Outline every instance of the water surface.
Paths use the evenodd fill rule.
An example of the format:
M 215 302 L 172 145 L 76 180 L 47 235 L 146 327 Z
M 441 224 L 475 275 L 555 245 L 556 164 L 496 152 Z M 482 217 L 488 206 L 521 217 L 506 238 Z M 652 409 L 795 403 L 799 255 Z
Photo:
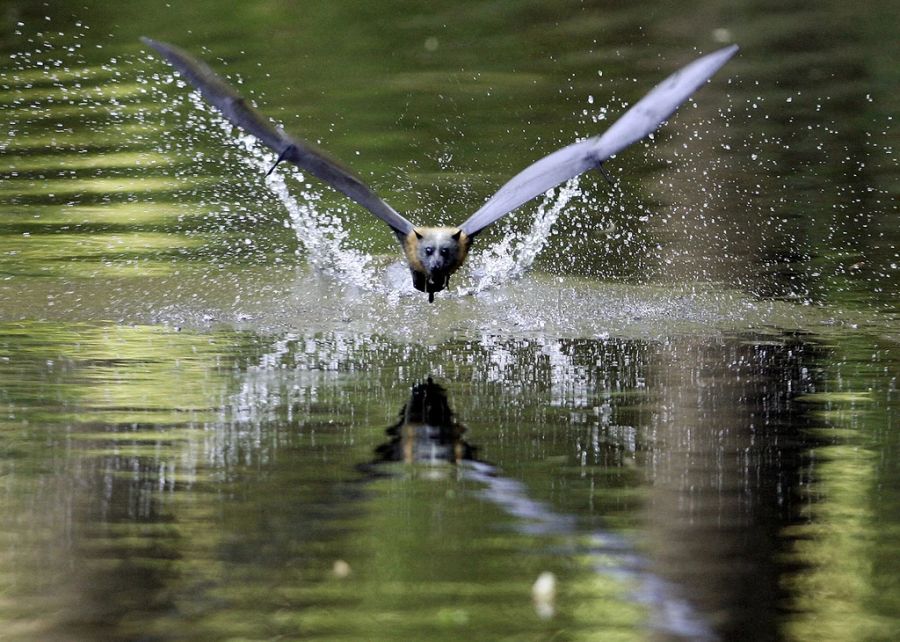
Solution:
M 443 8 L 397 4 L 244 2 L 226 15 L 212 1 L 148 11 L 144 3 L 3 3 L 0 192 L 0 625 L 9 639 L 660 639 L 893 640 L 900 634 L 898 445 L 898 244 L 894 5 L 781 7 L 752 2 L 726 13 L 720 5 L 604 7 L 563 2 L 459 3 Z M 385 199 L 416 222 L 459 223 L 523 165 L 575 139 L 598 132 L 661 78 L 700 52 L 738 41 L 743 51 L 657 135 L 608 164 L 614 184 L 589 174 L 537 200 L 480 237 L 472 262 L 432 304 L 412 290 L 388 229 L 326 188 L 283 165 L 266 181 L 271 155 L 224 123 L 137 41 L 139 34 L 172 41 L 201 53 L 277 120 L 353 165 Z M 546 571 L 556 576 L 556 597 L 533 599 L 532 585 Z

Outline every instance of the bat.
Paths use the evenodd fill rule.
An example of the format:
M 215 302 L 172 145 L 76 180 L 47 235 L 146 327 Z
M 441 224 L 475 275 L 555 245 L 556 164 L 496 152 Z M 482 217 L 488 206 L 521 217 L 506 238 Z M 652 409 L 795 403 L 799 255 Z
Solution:
M 550 189 L 582 173 L 595 168 L 602 169 L 602 163 L 655 130 L 738 51 L 738 45 L 729 46 L 698 58 L 669 76 L 630 108 L 602 134 L 575 143 L 558 150 L 533 163 L 509 180 L 473 214 L 458 227 L 427 227 L 414 225 L 379 197 L 353 172 L 310 143 L 290 136 L 249 105 L 245 99 L 206 64 L 180 48 L 142 36 L 142 41 L 160 54 L 232 123 L 253 135 L 279 155 L 269 174 L 281 162 L 286 160 L 305 170 L 362 206 L 389 226 L 400 242 L 409 266 L 414 287 L 428 294 L 431 303 L 435 294 L 448 286 L 450 276 L 464 263 L 474 238 L 489 225 Z

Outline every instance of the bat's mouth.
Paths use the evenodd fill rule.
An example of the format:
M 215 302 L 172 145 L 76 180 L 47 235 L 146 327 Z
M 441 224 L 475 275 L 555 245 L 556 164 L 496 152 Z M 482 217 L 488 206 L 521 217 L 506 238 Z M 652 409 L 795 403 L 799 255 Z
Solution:
M 434 291 L 436 292 L 445 289 L 448 285 L 450 276 L 453 271 L 443 268 L 431 270 L 427 276 L 426 281 L 429 291 Z
M 411 274 L 414 287 L 418 290 L 429 294 L 429 301 L 432 301 L 434 293 L 439 292 L 447 288 L 449 281 L 450 274 L 446 272 L 438 273 L 433 272 L 429 274 L 422 273 L 415 270 L 411 270 Z
M 451 273 L 451 271 L 448 266 L 444 264 L 439 264 L 441 265 L 431 267 L 427 273 L 429 281 L 439 282 L 448 278 Z

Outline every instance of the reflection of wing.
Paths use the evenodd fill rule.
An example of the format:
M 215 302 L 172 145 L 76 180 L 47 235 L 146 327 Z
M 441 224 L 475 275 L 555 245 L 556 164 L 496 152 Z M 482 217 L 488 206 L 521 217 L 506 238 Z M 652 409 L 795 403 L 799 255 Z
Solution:
M 402 239 L 414 228 L 412 224 L 382 200 L 353 173 L 308 143 L 292 138 L 251 107 L 235 90 L 221 79 L 204 63 L 177 47 L 147 38 L 142 38 L 143 42 L 153 48 L 169 61 L 175 68 L 201 92 L 205 99 L 221 111 L 229 121 L 251 133 L 276 152 L 281 159 L 290 161 L 341 192 L 367 209 L 384 222 Z
M 692 94 L 739 50 L 735 44 L 698 59 L 672 74 L 634 105 L 603 134 L 571 145 L 552 153 L 528 167 L 509 181 L 466 221 L 460 227 L 465 234 L 471 237 L 498 219 L 526 202 L 574 176 L 598 166 L 604 161 L 655 130 L 664 121 Z

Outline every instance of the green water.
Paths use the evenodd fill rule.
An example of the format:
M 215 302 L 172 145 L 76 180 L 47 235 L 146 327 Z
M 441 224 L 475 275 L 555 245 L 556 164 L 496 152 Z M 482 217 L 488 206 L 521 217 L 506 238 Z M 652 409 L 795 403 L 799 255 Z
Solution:
M 896 8 L 893 3 L 610 5 L 571 2 L 315 3 L 100 3 L 0 1 L 0 442 L 0 638 L 17 640 L 322 639 L 638 639 L 893 640 L 900 636 L 900 487 L 897 378 L 900 367 Z M 654 137 L 608 163 L 615 185 L 591 174 L 520 211 L 480 237 L 470 264 L 432 304 L 411 290 L 390 231 L 363 211 L 288 167 L 262 178 L 272 160 L 205 109 L 138 40 L 139 34 L 169 40 L 201 54 L 279 121 L 352 165 L 389 202 L 416 222 L 458 223 L 525 164 L 579 137 L 599 132 L 659 79 L 701 52 L 737 41 L 743 51 Z M 551 238 L 521 275 L 537 225 L 558 213 Z M 531 587 L 545 571 L 556 576 L 555 598 L 534 600 Z

